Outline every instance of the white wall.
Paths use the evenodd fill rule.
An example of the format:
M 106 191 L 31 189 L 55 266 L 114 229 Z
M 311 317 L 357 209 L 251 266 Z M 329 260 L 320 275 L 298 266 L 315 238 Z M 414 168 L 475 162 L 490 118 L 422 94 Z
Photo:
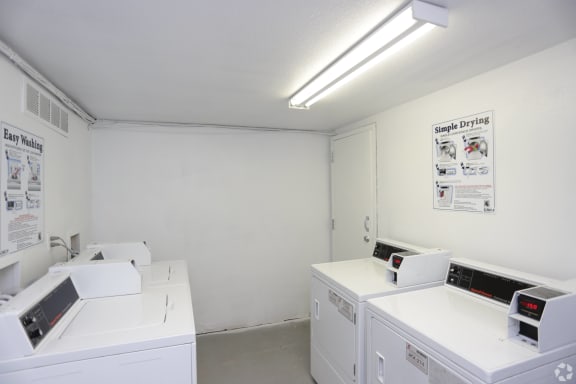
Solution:
M 45 233 L 68 238 L 71 234 L 80 233 L 81 246 L 89 242 L 90 228 L 91 176 L 90 133 L 86 123 L 69 111 L 69 136 L 65 137 L 27 114 L 21 111 L 22 90 L 25 76 L 4 57 L 0 55 L 0 120 L 44 138 L 44 176 L 43 185 L 45 189 L 44 202 Z M 0 266 L 16 261 L 20 261 L 22 286 L 26 285 L 45 273 L 50 265 L 66 257 L 63 247 L 50 250 L 47 239 L 43 243 L 6 256 L 0 256 Z
M 329 137 L 310 134 L 165 127 L 109 128 L 93 129 L 94 238 L 98 241 L 147 240 L 155 259 L 187 259 L 189 270 L 197 331 L 203 332 L 255 325 L 309 316 L 309 264 L 328 261 L 330 240 L 329 187 Z
M 429 246 L 441 246 L 454 250 L 454 256 L 473 258 L 560 278 L 576 277 L 576 256 L 573 251 L 576 217 L 575 191 L 576 187 L 576 152 L 573 145 L 576 139 L 576 39 L 563 44 L 371 117 L 346 128 L 351 128 L 375 121 L 378 127 L 378 173 L 379 235 Z M 432 137 L 432 124 L 481 112 L 494 109 L 495 151 L 495 215 L 433 210 Z

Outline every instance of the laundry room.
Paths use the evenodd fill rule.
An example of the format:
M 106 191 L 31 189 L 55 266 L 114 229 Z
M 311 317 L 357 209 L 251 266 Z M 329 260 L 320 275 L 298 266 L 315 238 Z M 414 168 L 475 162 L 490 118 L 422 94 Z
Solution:
M 277 376 L 277 382 L 403 384 L 401 375 L 388 374 L 389 360 L 403 366 L 418 383 L 500 383 L 519 372 L 485 365 L 467 369 L 467 347 L 453 349 L 465 357 L 454 365 L 428 327 L 393 311 L 401 305 L 411 312 L 426 298 L 446 299 L 444 290 L 420 294 L 417 289 L 444 284 L 458 271 L 491 277 L 471 282 L 470 292 L 498 296 L 490 290 L 512 280 L 515 285 L 493 314 L 490 302 L 481 316 L 503 323 L 500 338 L 516 326 L 521 339 L 505 350 L 531 361 L 510 359 L 509 364 L 524 370 L 536 365 L 555 364 L 548 372 L 553 380 L 574 381 L 567 368 L 576 364 L 558 359 L 576 354 L 576 339 L 565 345 L 547 333 L 548 321 L 560 328 L 552 310 L 572 302 L 576 265 L 570 246 L 576 207 L 571 202 L 576 183 L 571 167 L 575 162 L 569 144 L 576 141 L 576 37 L 576 3 L 562 1 L 514 0 L 510 2 L 369 0 L 358 2 L 328 1 L 275 4 L 249 0 L 242 5 L 226 1 L 204 3 L 176 0 L 167 3 L 0 0 L 0 143 L 4 152 L 0 173 L 4 196 L 0 207 L 0 335 L 19 334 L 33 304 L 47 301 L 49 286 L 58 286 L 69 303 L 59 303 L 63 311 L 35 341 L 21 333 L 22 349 L 0 347 L 0 383 L 52 382 L 65 373 L 59 367 L 77 363 L 86 374 L 113 382 L 121 376 L 152 380 L 153 372 L 185 372 L 174 383 L 263 382 Z M 410 8 L 415 21 L 435 28 L 320 100 L 299 98 L 300 91 Z M 374 255 L 384 251 L 378 247 L 392 247 L 377 278 L 396 287 L 388 298 L 367 293 Z M 143 354 L 140 361 L 163 361 L 146 369 L 103 373 L 110 354 Z M 370 265 L 342 267 L 362 288 L 348 289 L 333 264 L 367 259 Z M 350 323 L 355 355 L 333 353 Z M 161 309 L 165 319 L 157 313 L 145 321 L 149 333 L 137 332 L 143 320 L 128 314 Z M 97 310 L 101 308 L 126 310 L 121 327 Z M 100 328 L 89 319 L 92 315 L 117 336 L 95 340 Z M 379 342 L 393 332 L 402 353 Z M 80 276 L 96 284 L 96 293 L 81 290 Z M 528 303 L 529 321 L 509 308 Z M 321 323 L 331 310 L 346 324 Z M 249 346 L 261 348 L 247 362 L 240 362 Z M 533 314 L 530 308 L 546 302 L 549 313 Z M 248 338 L 236 346 L 224 345 L 226 337 Z M 173 285 L 157 282 L 165 274 L 179 281 Z M 395 46 L 393 40 L 360 64 Z M 425 356 L 425 369 L 415 368 L 417 355 Z M 540 374 L 534 384 L 554 383 Z M 274 359 L 276 351 L 295 354 Z M 129 258 L 114 259 L 128 248 Z M 281 344 L 270 346 L 261 334 Z M 530 343 L 529 353 L 515 346 Z M 430 274 L 410 275 L 410 268 Z

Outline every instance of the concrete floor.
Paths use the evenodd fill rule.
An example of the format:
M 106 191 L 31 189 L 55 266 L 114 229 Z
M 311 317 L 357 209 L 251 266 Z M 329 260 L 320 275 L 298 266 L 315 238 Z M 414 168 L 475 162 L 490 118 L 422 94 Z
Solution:
M 197 336 L 197 354 L 198 384 L 289 384 L 315 384 L 310 374 L 310 335 L 309 320 L 296 320 L 274 325 L 269 325 L 239 330 Z

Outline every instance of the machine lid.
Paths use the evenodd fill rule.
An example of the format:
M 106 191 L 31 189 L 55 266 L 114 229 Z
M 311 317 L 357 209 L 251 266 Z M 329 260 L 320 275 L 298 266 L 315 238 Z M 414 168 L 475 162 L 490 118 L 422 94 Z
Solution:
M 88 300 L 77 315 L 60 337 L 62 339 L 82 337 L 90 335 L 102 335 L 160 326 L 165 322 L 167 311 L 168 294 L 159 292 L 143 295 L 128 295 L 109 298 Z
M 553 361 L 571 348 L 573 355 L 575 346 L 571 346 L 548 353 L 539 353 L 508 338 L 507 331 L 507 313 L 506 308 L 453 289 L 444 285 L 423 290 L 378 298 L 368 301 L 368 310 L 416 340 L 418 345 L 425 345 L 487 383 L 496 382 Z
M 189 281 L 186 262 L 182 260 L 167 260 L 163 261 L 157 261 L 149 265 L 141 266 L 138 269 L 142 277 L 142 284 L 143 288 L 159 286 L 174 285 L 188 285 Z

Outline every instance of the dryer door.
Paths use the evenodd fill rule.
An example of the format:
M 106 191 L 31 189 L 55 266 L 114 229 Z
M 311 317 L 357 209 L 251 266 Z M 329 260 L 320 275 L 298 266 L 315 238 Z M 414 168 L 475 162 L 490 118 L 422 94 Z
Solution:
M 317 278 L 313 276 L 311 291 L 312 296 L 311 333 L 311 344 L 336 371 L 336 374 L 347 382 L 354 382 L 356 378 L 357 360 L 356 317 L 357 303 L 345 297 L 333 287 L 329 287 Z
M 376 318 L 368 310 L 367 315 L 367 384 L 472 384 L 471 382 L 433 358 L 428 351 L 423 349 L 419 344 L 407 341 L 404 337 L 389 327 L 383 322 Z

